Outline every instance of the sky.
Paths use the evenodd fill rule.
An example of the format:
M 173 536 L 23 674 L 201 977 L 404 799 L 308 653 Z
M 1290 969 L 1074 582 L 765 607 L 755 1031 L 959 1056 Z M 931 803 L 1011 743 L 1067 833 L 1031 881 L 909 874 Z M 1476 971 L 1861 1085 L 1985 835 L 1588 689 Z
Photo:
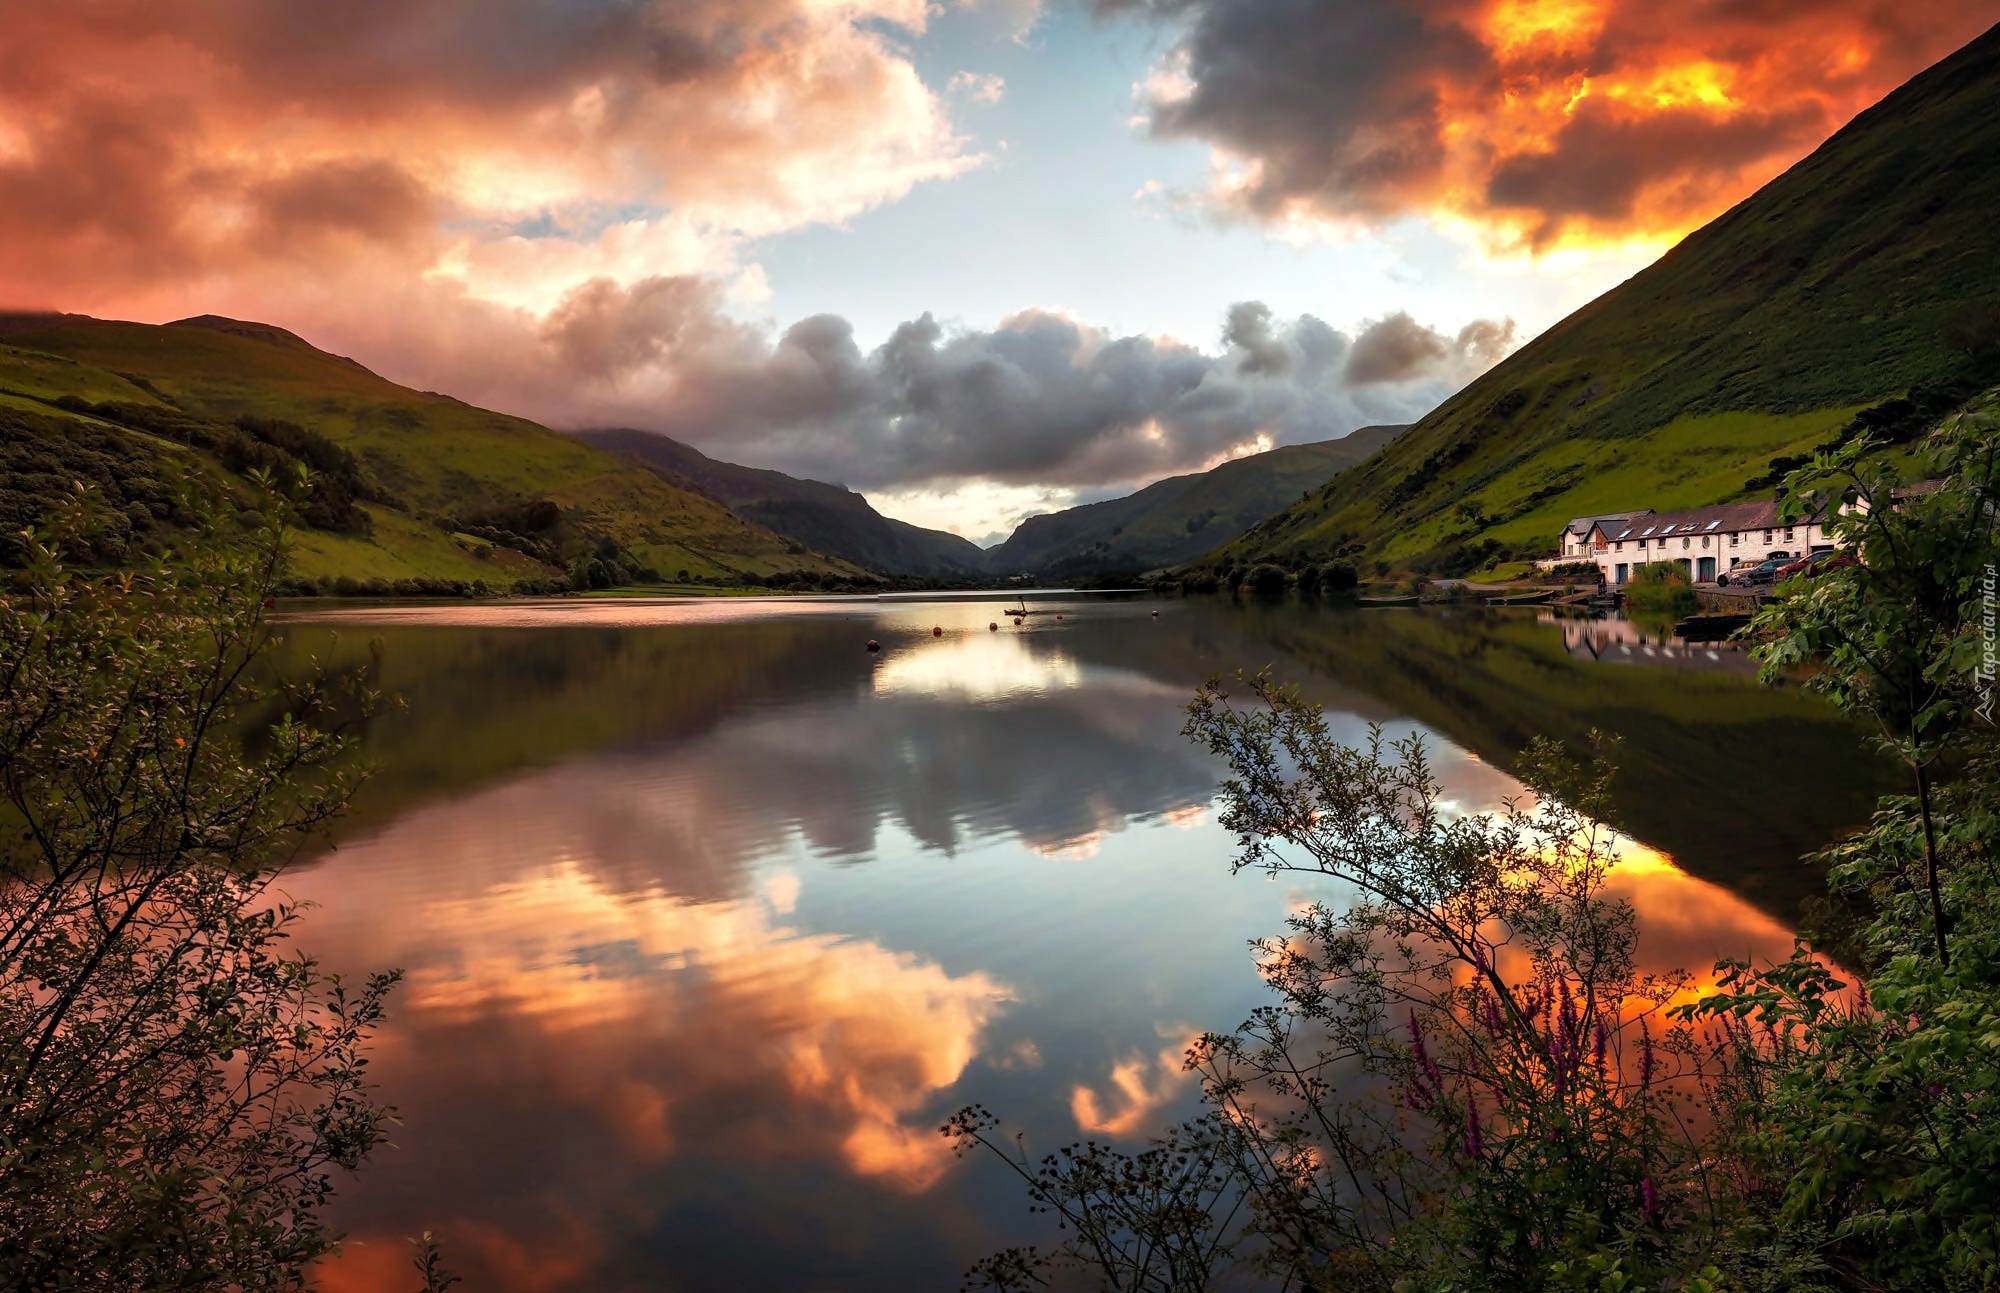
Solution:
M 621 425 L 671 434 L 721 458 L 850 484 L 887 513 L 991 543 L 1024 517 L 1270 447 L 1412 418 L 1800 158 L 1862 108 L 2000 19 L 2000 0 L 836 0 L 75 0 L 57 6 L 0 0 L 0 308 L 56 309 L 152 322 L 211 312 L 275 323 L 398 381 L 569 428 Z

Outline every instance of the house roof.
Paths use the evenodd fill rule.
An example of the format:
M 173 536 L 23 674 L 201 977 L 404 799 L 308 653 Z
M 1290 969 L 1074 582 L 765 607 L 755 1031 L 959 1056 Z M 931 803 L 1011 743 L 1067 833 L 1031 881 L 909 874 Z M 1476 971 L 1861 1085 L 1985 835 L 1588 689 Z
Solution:
M 1718 505 L 1663 513 L 1650 513 L 1615 519 L 1600 526 L 1607 540 L 1638 539 L 1774 528 L 1778 527 L 1776 499 Z
M 1652 509 L 1647 508 L 1600 515 L 1575 518 L 1569 521 L 1562 532 L 1568 534 L 1587 535 L 1592 527 L 1601 523 L 1608 524 L 1612 522 L 1627 520 L 1634 517 L 1652 515 Z

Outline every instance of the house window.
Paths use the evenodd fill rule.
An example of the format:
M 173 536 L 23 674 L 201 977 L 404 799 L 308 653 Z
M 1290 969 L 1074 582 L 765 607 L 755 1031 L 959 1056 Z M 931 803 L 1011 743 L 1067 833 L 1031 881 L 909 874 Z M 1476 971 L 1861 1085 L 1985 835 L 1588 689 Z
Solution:
M 1729 536 L 1729 546 L 1734 547 L 1739 546 L 1740 538 L 1739 534 L 1732 532 Z
M 1766 529 L 1763 533 L 1763 542 L 1768 545 L 1772 541 L 1773 535 L 1773 530 Z
M 1622 553 L 1623 549 L 1623 541 L 1619 541 L 1614 544 L 1615 550 Z
M 1788 543 L 1794 541 L 1794 527 L 1786 527 L 1784 531 L 1784 538 Z
M 1691 545 L 1691 541 L 1688 537 L 1683 537 L 1682 542 L 1682 546 L 1684 550 L 1688 549 Z
M 1708 536 L 1704 534 L 1702 546 L 1705 549 L 1710 546 L 1710 541 Z

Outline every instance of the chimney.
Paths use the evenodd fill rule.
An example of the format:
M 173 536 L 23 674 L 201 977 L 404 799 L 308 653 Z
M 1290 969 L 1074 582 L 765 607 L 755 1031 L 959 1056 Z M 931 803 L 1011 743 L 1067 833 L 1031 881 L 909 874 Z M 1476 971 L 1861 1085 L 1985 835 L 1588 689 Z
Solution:
M 1785 499 L 1788 493 L 1788 487 L 1783 484 L 1779 484 L 1774 488 L 1773 495 L 1773 501 L 1781 503 Z

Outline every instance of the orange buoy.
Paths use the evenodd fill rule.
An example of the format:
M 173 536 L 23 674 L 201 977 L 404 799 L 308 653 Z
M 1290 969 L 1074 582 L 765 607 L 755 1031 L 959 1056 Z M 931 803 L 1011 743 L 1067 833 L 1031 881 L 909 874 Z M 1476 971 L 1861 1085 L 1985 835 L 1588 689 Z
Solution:
M 866 642 L 866 651 L 873 653 L 881 651 L 880 644 L 878 640 L 871 639 Z
M 941 626 L 934 626 L 933 631 L 933 637 L 941 637 L 943 633 Z
M 1153 610 L 1151 614 L 1153 618 L 1158 618 L 1160 613 L 1158 610 Z
M 1054 617 L 1057 621 L 1061 621 L 1064 617 L 1060 614 L 1058 614 Z
M 1020 618 L 1015 618 L 1012 623 L 1016 626 L 1021 626 L 1024 621 Z
M 989 631 L 997 631 L 998 626 L 996 622 L 989 622 Z

